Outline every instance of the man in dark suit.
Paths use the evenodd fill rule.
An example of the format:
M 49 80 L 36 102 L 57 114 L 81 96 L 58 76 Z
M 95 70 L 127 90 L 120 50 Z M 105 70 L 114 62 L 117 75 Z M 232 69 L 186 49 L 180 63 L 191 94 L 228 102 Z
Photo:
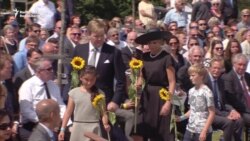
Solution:
M 126 47 L 121 49 L 122 56 L 124 64 L 126 65 L 126 69 L 129 69 L 129 63 L 133 56 L 134 57 L 138 59 L 141 59 L 142 57 L 142 51 L 136 48 L 137 43 L 136 45 L 135 40 L 137 37 L 137 32 L 131 31 L 133 32 L 129 32 L 127 35 L 127 45 Z
M 215 108 L 215 113 L 216 113 L 212 126 L 216 129 L 221 129 L 223 130 L 224 140 L 226 141 L 230 141 L 233 139 L 233 135 L 236 141 L 241 141 L 241 132 L 243 125 L 243 120 L 238 112 L 230 105 L 226 103 L 223 80 L 221 78 L 221 74 L 223 67 L 223 62 L 222 58 L 213 58 L 210 64 L 210 66 L 208 70 L 208 74 L 205 79 L 205 84 L 212 90 L 214 98 Z
M 57 102 L 51 99 L 47 99 L 40 101 L 36 106 L 36 111 L 39 121 L 38 125 L 36 126 L 32 132 L 31 136 L 29 137 L 29 141 L 56 141 L 56 137 L 57 138 L 54 134 L 54 129 L 59 127 L 60 125 L 61 120 L 60 117 L 60 110 L 59 106 Z
M 201 64 L 203 60 L 204 56 L 204 52 L 202 48 L 198 46 L 195 46 L 193 47 L 189 50 L 188 55 L 189 61 L 183 66 L 178 70 L 177 75 L 177 81 L 180 85 L 181 88 L 187 93 L 188 93 L 189 89 L 193 87 L 193 85 L 190 80 L 187 71 L 190 66 L 194 64 Z
M 231 105 L 240 113 L 242 118 L 243 118 L 245 125 L 250 126 L 250 94 L 249 90 L 250 86 L 250 74 L 246 73 L 246 69 L 248 62 L 248 60 L 246 56 L 242 54 L 236 54 L 233 58 L 233 68 L 230 72 L 223 76 L 224 80 L 225 89 L 225 93 L 227 100 L 229 103 Z
M 116 111 L 123 100 L 126 93 L 126 83 L 125 70 L 125 66 L 123 62 L 121 52 L 116 48 L 105 43 L 104 44 L 105 36 L 105 26 L 102 20 L 93 20 L 89 22 L 88 27 L 89 37 L 90 39 L 89 43 L 76 46 L 73 57 L 78 56 L 82 57 L 86 62 L 86 64 L 90 65 L 95 66 L 97 70 L 98 76 L 96 83 L 96 86 L 102 90 L 105 93 L 107 105 L 107 109 L 110 111 Z M 115 135 L 116 140 L 123 140 L 127 137 L 122 138 L 123 135 Z M 116 128 L 115 130 L 111 130 L 111 134 L 118 131 Z M 115 84 L 114 82 L 115 79 Z
M 118 105 L 120 105 L 122 98 L 125 94 L 125 67 L 122 59 L 120 50 L 119 50 L 112 46 L 108 45 L 105 42 L 104 44 L 105 27 L 103 22 L 99 20 L 93 20 L 89 22 L 88 29 L 90 36 L 90 42 L 86 44 L 76 46 L 73 57 L 78 56 L 79 56 L 83 58 L 86 62 L 86 64 L 95 66 L 99 75 L 96 84 L 97 87 L 104 91 L 108 104 L 107 106 L 108 110 L 115 111 L 118 107 Z M 114 79 L 116 79 L 115 93 L 114 91 Z
M 227 24 L 228 20 L 231 19 L 237 19 L 238 17 L 238 7 L 237 0 L 222 0 L 221 7 L 222 14 L 224 18 L 224 23 Z
M 40 58 L 41 58 L 43 54 L 42 51 L 37 48 L 34 48 L 30 49 L 27 53 L 27 61 L 28 63 L 25 68 L 15 74 L 14 79 L 14 84 L 16 92 L 18 92 L 19 89 L 23 82 L 25 81 L 34 75 L 35 73 L 33 69 L 34 63 Z
M 63 44 L 64 48 L 62 49 L 64 49 L 64 53 L 69 57 L 73 57 L 72 56 L 74 52 L 74 49 L 79 43 L 81 36 L 81 31 L 79 27 L 69 27 L 68 32 L 69 30 L 69 37 L 65 36 L 64 37 L 64 46 Z

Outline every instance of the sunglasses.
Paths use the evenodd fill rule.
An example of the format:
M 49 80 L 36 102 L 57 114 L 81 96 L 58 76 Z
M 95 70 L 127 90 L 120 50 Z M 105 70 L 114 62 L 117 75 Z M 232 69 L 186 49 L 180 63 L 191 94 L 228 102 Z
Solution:
M 40 31 L 42 30 L 33 30 L 33 32 L 38 33 L 42 32 Z
M 243 17 L 250 17 L 250 15 L 243 15 Z
M 235 36 L 232 34 L 227 35 L 228 38 L 233 38 Z
M 198 26 L 192 26 L 189 28 L 194 29 L 198 29 Z
M 81 33 L 71 33 L 71 35 L 76 36 L 81 36 Z
M 179 29 L 170 29 L 170 31 L 177 31 Z
M 190 46 L 196 46 L 200 44 L 197 43 L 191 43 Z
M 54 69 L 51 67 L 50 68 L 44 69 L 41 70 L 51 71 Z
M 112 37 L 119 36 L 118 34 L 113 34 Z
M 12 126 L 12 123 L 2 123 L 4 124 L 0 124 L 0 130 L 6 130 Z
M 218 51 L 219 50 L 223 50 L 223 48 L 213 48 Z
M 194 37 L 198 37 L 198 34 L 193 34 L 190 36 Z
M 175 42 L 171 42 L 171 43 L 168 44 L 170 45 L 177 45 L 179 43 Z
M 206 26 L 206 23 L 201 23 L 198 25 L 202 26 Z

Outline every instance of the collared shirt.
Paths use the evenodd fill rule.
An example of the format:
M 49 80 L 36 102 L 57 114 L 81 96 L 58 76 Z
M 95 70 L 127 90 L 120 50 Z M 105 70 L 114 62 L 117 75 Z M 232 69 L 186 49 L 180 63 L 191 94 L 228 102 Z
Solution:
M 29 10 L 29 12 L 32 14 L 27 16 L 34 16 L 34 22 L 40 24 L 42 28 L 44 28 L 48 30 L 53 30 L 54 28 L 55 22 L 55 18 L 54 18 L 56 11 L 56 9 L 54 3 L 50 1 L 48 1 L 48 4 L 46 4 L 42 1 L 44 0 L 40 0 L 36 2 L 35 2 Z M 34 14 L 36 15 L 31 15 Z
M 89 55 L 88 62 L 90 62 L 90 57 L 91 59 L 94 54 L 94 52 L 95 48 L 91 42 L 89 42 Z M 100 56 L 102 47 L 97 47 L 97 49 L 96 47 L 97 51 L 95 63 L 95 68 L 97 66 Z
M 168 25 L 170 22 L 175 21 L 177 22 L 178 27 L 186 27 L 187 25 L 187 21 L 188 17 L 186 12 L 182 11 L 181 12 L 176 10 L 177 9 L 171 9 L 170 11 L 166 13 L 164 21 L 164 23 Z
M 27 80 L 23 83 L 19 90 L 19 94 L 20 114 L 20 120 L 22 123 L 26 123 L 30 121 L 33 122 L 38 122 L 38 118 L 35 111 L 36 107 L 36 104 L 40 101 L 47 98 L 46 89 L 45 91 L 44 83 L 40 78 L 35 75 L 34 76 Z M 50 91 L 51 99 L 57 101 L 60 107 L 60 114 L 62 118 L 66 108 L 66 107 L 62 100 L 59 88 L 52 80 L 48 80 L 50 81 L 46 82 L 49 90 Z
M 116 45 L 113 41 L 109 40 L 108 39 L 107 44 L 108 44 L 112 46 L 114 46 L 121 50 L 123 48 L 127 46 L 127 43 L 124 41 L 122 41 L 120 40 L 118 45 Z
M 35 73 L 33 69 L 30 65 L 31 64 L 27 64 L 27 66 L 31 74 L 31 76 L 35 75 Z
M 16 52 L 13 56 L 14 66 L 14 73 L 16 73 L 24 68 L 27 64 L 27 56 L 26 58 L 27 54 L 27 50 L 24 50 Z
M 41 123 L 39 123 L 46 131 L 48 134 L 51 140 L 51 141 L 55 141 L 54 138 L 54 133 L 47 127 L 43 124 Z

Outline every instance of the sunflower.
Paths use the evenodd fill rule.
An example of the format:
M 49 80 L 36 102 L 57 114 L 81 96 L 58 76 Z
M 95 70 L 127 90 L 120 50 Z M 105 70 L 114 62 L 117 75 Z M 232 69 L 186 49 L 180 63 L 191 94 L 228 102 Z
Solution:
M 73 58 L 71 62 L 72 67 L 76 70 L 81 70 L 85 65 L 85 60 L 82 58 L 77 56 Z
M 105 98 L 103 94 L 99 94 L 96 96 L 95 97 L 92 102 L 92 104 L 96 109 L 97 107 L 100 103 L 100 102 L 105 101 Z
M 162 88 L 161 88 L 159 92 L 160 97 L 162 100 L 169 101 L 171 98 L 170 92 L 168 91 L 166 90 L 168 89 Z
M 142 67 L 143 63 L 141 60 L 136 59 L 132 59 L 129 63 L 130 68 L 133 69 L 140 69 Z

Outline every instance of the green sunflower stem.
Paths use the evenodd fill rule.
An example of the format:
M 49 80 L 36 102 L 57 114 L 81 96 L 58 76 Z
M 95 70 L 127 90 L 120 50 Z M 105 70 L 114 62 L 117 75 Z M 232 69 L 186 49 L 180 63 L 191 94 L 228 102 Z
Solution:
M 79 78 L 78 71 L 77 70 L 73 70 L 71 73 L 71 87 L 73 88 L 78 87 L 79 83 Z
M 137 131 L 137 114 L 138 110 L 137 112 L 138 108 L 137 109 L 138 103 L 137 92 L 137 88 L 135 88 L 135 109 L 134 122 L 134 133 L 138 132 Z M 137 83 L 137 78 L 138 80 L 137 74 L 137 72 L 135 78 L 135 83 Z

